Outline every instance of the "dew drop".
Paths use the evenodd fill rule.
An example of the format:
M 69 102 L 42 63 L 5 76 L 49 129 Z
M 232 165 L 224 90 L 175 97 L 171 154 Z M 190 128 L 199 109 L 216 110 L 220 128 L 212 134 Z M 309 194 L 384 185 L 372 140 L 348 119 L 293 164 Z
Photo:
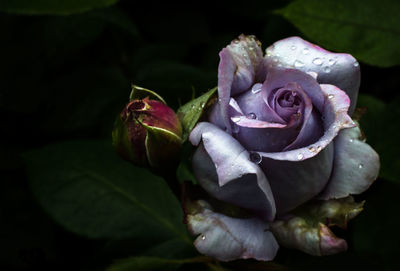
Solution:
M 358 67 L 359 65 L 359 64 L 356 60 L 353 64 L 354 67 Z
M 260 164 L 262 160 L 262 159 L 261 155 L 257 152 L 251 152 L 249 156 L 250 161 L 256 164 Z
M 304 156 L 304 155 L 300 153 L 300 154 L 297 155 L 297 159 L 300 160 L 302 160 Z
M 316 152 L 316 148 L 312 146 L 308 148 L 310 150 L 308 151 L 315 152 Z
M 358 166 L 359 169 L 362 169 L 364 166 L 361 162 Z
M 247 118 L 252 119 L 257 119 L 257 117 L 255 113 L 249 113 L 248 115 L 247 113 Z
M 351 142 L 355 141 L 353 139 L 349 139 L 349 142 L 353 143 Z
M 236 117 L 232 117 L 231 120 L 236 123 L 240 121 L 241 117 L 239 116 L 234 116 Z
M 329 94 L 328 97 L 328 99 L 330 99 L 334 98 L 334 95 L 333 94 Z
M 298 68 L 305 66 L 304 65 L 304 63 L 298 60 L 297 59 L 294 63 L 294 66 Z
M 296 46 L 294 45 L 292 45 L 291 48 L 291 50 L 296 50 Z
M 256 94 L 260 92 L 262 87 L 262 84 L 258 83 L 254 85 L 253 84 L 252 90 L 251 90 L 253 94 Z
M 201 240 L 205 240 L 206 239 L 205 235 L 202 235 L 201 238 Z
M 330 73 L 331 69 L 327 66 L 325 67 L 324 68 L 324 72 L 329 73 Z
M 302 52 L 304 55 L 308 55 L 309 53 L 309 49 L 308 48 L 304 48 Z
M 336 60 L 334 59 L 329 59 L 328 63 L 331 67 L 332 66 L 336 63 Z
M 236 44 L 238 44 L 240 41 L 237 39 L 236 38 L 233 42 Z
M 323 62 L 324 61 L 320 58 L 317 58 L 313 59 L 312 63 L 316 65 L 321 65 Z

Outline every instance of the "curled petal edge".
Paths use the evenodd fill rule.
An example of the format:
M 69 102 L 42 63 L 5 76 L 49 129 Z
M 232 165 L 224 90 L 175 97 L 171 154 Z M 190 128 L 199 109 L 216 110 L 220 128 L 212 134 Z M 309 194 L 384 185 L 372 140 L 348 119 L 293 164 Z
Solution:
M 227 216 L 223 214 L 214 212 L 206 202 L 202 201 L 196 202 L 198 210 L 187 215 L 187 222 L 191 233 L 198 236 L 195 241 L 194 244 L 198 251 L 203 254 L 217 259 L 221 261 L 230 261 L 240 259 L 247 259 L 252 258 L 257 260 L 266 261 L 272 260 L 275 256 L 279 247 L 275 238 L 269 230 L 268 223 L 256 218 L 236 218 Z

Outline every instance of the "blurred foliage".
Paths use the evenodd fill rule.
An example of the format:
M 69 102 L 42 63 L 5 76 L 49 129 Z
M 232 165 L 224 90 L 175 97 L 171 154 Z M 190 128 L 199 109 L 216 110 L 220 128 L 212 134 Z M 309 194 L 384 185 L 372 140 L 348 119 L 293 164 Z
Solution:
M 0 29 L 2 36 L 0 47 L 0 127 L 0 177 L 2 184 L 0 191 L 0 270 L 104 270 L 108 267 L 112 270 L 141 270 L 153 270 L 151 265 L 165 269 L 165 263 L 178 270 L 282 270 L 395 269 L 399 240 L 395 231 L 400 225 L 395 211 L 400 205 L 398 196 L 400 178 L 398 113 L 399 109 L 398 79 L 399 65 L 398 1 L 310 1 L 263 1 L 248 5 L 219 2 L 194 8 L 184 5 L 144 3 L 140 6 L 129 0 L 77 1 L 13 0 L 0 2 Z M 156 91 L 175 109 L 217 85 L 218 52 L 240 33 L 256 35 L 263 43 L 264 48 L 279 39 L 294 35 L 308 37 L 314 42 L 333 50 L 352 53 L 361 60 L 362 80 L 358 106 L 369 108 L 360 121 L 368 141 L 381 155 L 382 170 L 378 181 L 357 200 L 366 200 L 365 211 L 350 223 L 348 230 L 336 234 L 349 240 L 349 252 L 327 257 L 312 257 L 296 251 L 281 249 L 275 263 L 260 263 L 253 261 L 238 261 L 231 263 L 196 263 L 198 254 L 190 244 L 179 203 L 162 179 L 141 168 L 136 168 L 116 157 L 111 148 L 111 131 L 115 117 L 128 101 L 132 83 Z M 187 148 L 181 153 L 185 160 L 178 171 L 178 179 L 192 179 Z M 299 10 L 314 15 L 299 17 Z M 284 16 L 277 14 L 275 10 L 281 10 Z
M 366 109 L 365 115 L 361 117 L 360 122 L 361 127 L 366 137 L 367 142 L 375 149 L 380 156 L 381 163 L 380 176 L 382 178 L 396 182 L 400 185 L 400 160 L 399 151 L 396 147 L 400 136 L 400 128 L 395 124 L 399 124 L 400 114 L 400 97 L 396 98 L 387 104 L 379 99 L 369 95 L 359 95 L 358 102 L 358 107 Z
M 95 8 L 104 7 L 114 4 L 119 0 L 33 0 L 3 0 L 0 4 L 0 11 L 19 14 L 31 14 L 42 15 L 47 14 L 62 15 L 66 15 L 75 13 L 88 11 Z
M 399 28 L 400 22 L 400 2 L 388 0 L 368 0 L 364 1 L 352 0 L 295 0 L 286 7 L 278 12 L 293 23 L 297 27 L 309 38 L 317 44 L 323 47 L 337 51 L 350 53 L 360 60 L 368 64 L 384 67 L 388 67 L 400 64 L 400 54 L 398 49 L 400 46 L 400 32 Z

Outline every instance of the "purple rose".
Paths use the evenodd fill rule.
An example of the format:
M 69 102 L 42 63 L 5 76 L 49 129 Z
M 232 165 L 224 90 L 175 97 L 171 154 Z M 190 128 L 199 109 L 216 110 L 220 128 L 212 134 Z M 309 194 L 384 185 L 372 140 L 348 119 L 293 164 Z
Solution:
M 224 261 L 242 258 L 254 258 L 260 260 L 270 260 L 274 258 L 279 244 L 287 247 L 296 248 L 314 255 L 325 255 L 340 252 L 347 248 L 346 241 L 335 237 L 328 227 L 332 225 L 345 226 L 346 222 L 361 211 L 362 205 L 354 202 L 350 195 L 364 192 L 377 177 L 379 169 L 379 158 L 375 151 L 364 142 L 359 128 L 350 116 L 354 110 L 360 81 L 359 63 L 350 55 L 329 52 L 298 37 L 291 37 L 277 42 L 266 49 L 266 56 L 262 52 L 260 42 L 253 36 L 242 35 L 220 52 L 220 61 L 218 71 L 218 101 L 209 112 L 208 122 L 200 122 L 190 134 L 190 142 L 197 147 L 193 157 L 193 169 L 200 186 L 215 199 L 243 208 L 252 214 L 248 217 L 234 217 L 215 211 L 206 201 L 198 201 L 196 210 L 188 214 L 187 220 L 191 231 L 198 236 L 194 244 L 200 252 Z M 318 223 L 311 223 L 304 212 L 316 217 Z

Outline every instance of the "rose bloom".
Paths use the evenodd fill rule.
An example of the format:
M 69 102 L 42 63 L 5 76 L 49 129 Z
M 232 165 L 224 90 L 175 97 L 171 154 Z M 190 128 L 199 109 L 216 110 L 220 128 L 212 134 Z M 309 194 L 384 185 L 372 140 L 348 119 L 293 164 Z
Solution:
M 220 52 L 220 61 L 218 69 L 218 99 L 207 116 L 207 122 L 199 122 L 190 135 L 190 142 L 197 147 L 192 159 L 193 170 L 200 186 L 215 200 L 233 205 L 246 211 L 246 216 L 232 215 L 218 211 L 206 200 L 197 201 L 187 212 L 187 222 L 192 233 L 198 235 L 194 245 L 201 253 L 223 261 L 251 258 L 259 260 L 270 260 L 274 258 L 280 245 L 301 250 L 313 255 L 324 255 L 333 254 L 347 249 L 346 241 L 337 237 L 330 231 L 329 226 L 335 225 L 345 227 L 347 220 L 352 218 L 362 210 L 362 204 L 355 203 L 350 195 L 364 192 L 377 177 L 379 169 L 379 156 L 363 139 L 358 124 L 349 116 L 354 112 L 360 81 L 359 63 L 349 54 L 329 52 L 298 37 L 292 37 L 276 42 L 265 50 L 267 55 L 263 55 L 260 42 L 253 36 L 242 35 Z

